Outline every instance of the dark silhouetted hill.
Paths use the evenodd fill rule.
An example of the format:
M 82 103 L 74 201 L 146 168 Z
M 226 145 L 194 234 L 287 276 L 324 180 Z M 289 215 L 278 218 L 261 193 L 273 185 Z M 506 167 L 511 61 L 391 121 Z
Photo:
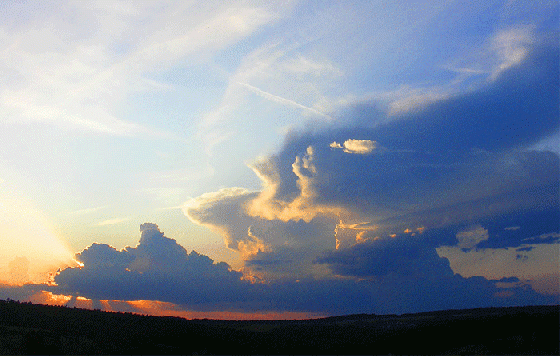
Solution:
M 271 354 L 495 354 L 559 355 L 559 334 L 560 306 L 537 306 L 456 310 L 397 315 L 376 315 L 364 314 L 295 321 L 249 321 L 189 320 L 173 317 L 158 317 L 22 303 L 11 301 L 0 301 L 0 354 L 7 354 Z

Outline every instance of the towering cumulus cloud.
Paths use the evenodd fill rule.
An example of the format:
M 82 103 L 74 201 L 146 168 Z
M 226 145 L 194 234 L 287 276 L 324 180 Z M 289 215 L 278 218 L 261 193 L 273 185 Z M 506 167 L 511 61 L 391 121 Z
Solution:
M 189 303 L 194 307 L 200 304 L 220 302 L 224 297 L 230 302 L 229 293 L 240 294 L 235 291 L 241 286 L 240 281 L 241 273 L 230 270 L 228 265 L 224 263 L 214 264 L 211 259 L 194 251 L 188 252 L 174 240 L 164 236 L 155 224 L 147 223 L 141 225 L 141 238 L 137 247 L 128 247 L 120 251 L 106 244 L 93 244 L 76 255 L 76 259 L 84 263 L 82 268 L 70 268 L 63 270 L 56 276 L 55 281 L 58 285 L 55 289 L 58 293 L 77 295 L 99 300 L 159 300 L 178 303 Z
M 406 305 L 415 310 L 427 308 L 429 304 L 451 307 L 467 307 L 486 303 L 495 304 L 516 302 L 537 296 L 515 292 L 500 293 L 482 266 L 474 278 L 464 278 L 451 268 L 449 260 L 437 253 L 442 246 L 457 247 L 456 254 L 500 248 L 522 248 L 531 252 L 527 240 L 559 255 L 557 242 L 534 237 L 558 233 L 560 160 L 556 153 L 534 149 L 536 143 L 558 132 L 559 51 L 556 47 L 527 39 L 508 52 L 506 33 L 496 37 L 503 59 L 476 90 L 444 97 L 382 119 L 375 103 L 362 103 L 346 109 L 345 125 L 334 124 L 329 128 L 289 134 L 281 151 L 251 166 L 263 183 L 262 191 L 225 190 L 204 195 L 185 205 L 184 211 L 191 220 L 222 233 L 229 247 L 241 251 L 245 260 L 244 274 L 271 281 L 311 279 L 324 281 L 348 278 L 365 289 L 370 296 L 392 296 L 396 310 Z M 502 275 L 520 281 L 515 275 Z

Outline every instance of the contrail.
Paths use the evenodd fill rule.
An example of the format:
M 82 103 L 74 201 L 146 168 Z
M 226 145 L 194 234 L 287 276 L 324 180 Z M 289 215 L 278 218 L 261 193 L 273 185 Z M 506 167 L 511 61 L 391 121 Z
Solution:
M 260 89 L 246 83 L 238 82 L 237 83 L 244 86 L 258 95 L 264 98 L 284 105 L 298 108 L 309 111 L 320 116 L 322 116 L 332 120 L 332 117 L 317 110 L 303 105 L 288 99 L 278 96 L 272 94 L 264 91 Z

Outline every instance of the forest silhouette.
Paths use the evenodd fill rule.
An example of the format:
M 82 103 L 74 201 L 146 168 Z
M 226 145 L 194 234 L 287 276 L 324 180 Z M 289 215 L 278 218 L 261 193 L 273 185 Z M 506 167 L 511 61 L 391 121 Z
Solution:
M 361 314 L 304 320 L 232 321 L 201 319 L 189 320 L 176 317 L 161 317 L 115 312 L 33 304 L 9 300 L 0 302 L 0 354 L 257 354 L 508 354 L 559 355 L 559 334 L 560 306 L 537 306 L 452 310 L 396 315 Z

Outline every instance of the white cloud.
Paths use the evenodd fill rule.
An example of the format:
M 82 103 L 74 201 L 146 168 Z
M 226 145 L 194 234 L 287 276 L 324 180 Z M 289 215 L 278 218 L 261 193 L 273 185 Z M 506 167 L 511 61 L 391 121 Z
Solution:
M 494 80 L 504 71 L 516 65 L 520 64 L 529 52 L 528 46 L 534 42 L 533 31 L 533 26 L 524 26 L 498 32 L 492 39 L 491 43 L 491 47 L 495 52 L 499 62 L 494 67 L 490 79 Z
M 123 217 L 125 218 L 120 218 L 108 219 L 100 222 L 96 225 L 101 226 L 114 225 L 118 224 L 131 220 L 131 218 L 129 217 Z
M 85 215 L 94 213 L 104 209 L 108 208 L 108 205 L 103 205 L 105 206 L 99 206 L 97 207 L 80 209 L 75 211 L 69 212 L 69 214 L 74 215 Z
M 356 140 L 353 139 L 344 141 L 344 152 L 348 153 L 363 154 L 367 154 L 372 152 L 376 148 L 377 142 L 370 140 Z
M 227 247 L 238 250 L 241 242 L 245 247 L 255 240 L 248 235 L 248 228 L 256 222 L 253 219 L 247 216 L 244 210 L 244 206 L 246 202 L 255 197 L 257 193 L 241 188 L 223 188 L 216 192 L 206 193 L 201 195 L 186 202 L 183 207 L 184 214 L 192 221 L 196 223 L 207 227 L 223 236 Z
M 358 154 L 368 154 L 372 152 L 377 146 L 377 142 L 370 140 L 362 140 L 350 139 L 345 141 L 343 145 L 336 142 L 332 142 L 329 146 L 332 148 L 338 148 L 343 149 L 343 151 L 347 153 Z
M 382 96 L 390 100 L 388 107 L 388 111 L 389 115 L 395 115 L 404 114 L 415 110 L 419 110 L 432 103 L 442 100 L 452 95 L 449 91 L 442 88 L 412 88 L 405 86 L 396 91 L 384 93 Z
M 292 116 L 281 115 L 282 121 L 278 121 L 278 127 L 290 125 L 294 122 L 301 122 L 302 115 L 309 120 L 334 121 L 327 110 L 322 109 L 330 107 L 327 103 L 331 101 L 327 93 L 337 86 L 343 78 L 343 71 L 327 60 L 304 55 L 301 42 L 305 43 L 306 37 L 300 41 L 286 42 L 285 40 L 265 43 L 244 56 L 242 62 L 233 73 L 228 75 L 228 85 L 219 104 L 205 115 L 199 127 L 198 135 L 210 154 L 215 146 L 228 140 L 246 129 L 254 129 L 250 123 L 257 121 L 262 122 L 261 112 L 253 114 L 254 118 L 247 114 L 247 110 L 262 110 L 268 114 L 275 107 L 266 103 L 253 104 L 251 94 L 255 94 L 259 97 L 293 110 Z M 250 120 L 249 127 L 245 125 L 246 120 Z
M 296 182 L 298 193 L 289 199 L 283 199 L 277 196 L 280 180 L 278 169 L 273 163 L 266 160 L 256 163 L 252 167 L 253 171 L 260 177 L 264 184 L 264 189 L 260 194 L 247 205 L 247 211 L 249 215 L 270 220 L 276 219 L 286 222 L 292 220 L 297 221 L 301 220 L 308 222 L 321 215 L 328 215 L 337 216 L 344 213 L 342 208 L 327 204 L 319 204 L 316 202 L 317 194 L 315 186 L 316 183 L 317 169 L 314 162 L 314 151 L 312 146 L 309 146 L 304 155 L 296 156 L 294 162 L 291 166 L 293 174 L 297 177 Z
M 557 132 L 552 135 L 544 138 L 532 146 L 531 145 L 530 149 L 540 151 L 547 151 L 557 153 L 555 154 L 560 155 L 560 132 Z
M 305 75 L 304 74 L 315 76 L 321 76 L 325 75 L 334 76 L 339 76 L 343 75 L 343 71 L 339 68 L 329 61 L 325 60 L 313 60 L 309 58 L 302 55 L 300 55 L 295 58 L 290 59 L 285 62 L 283 66 L 286 71 L 289 72 Z
M 159 91 L 170 87 L 143 77 L 146 73 L 167 69 L 179 60 L 194 55 L 199 56 L 228 46 L 274 20 L 275 15 L 264 6 L 252 6 L 244 4 L 221 6 L 195 5 L 181 2 L 162 5 L 131 3 L 127 5 L 111 6 L 79 3 L 61 3 L 60 11 L 46 12 L 44 19 L 37 15 L 28 23 L 20 24 L 23 29 L 8 33 L 0 29 L 0 36 L 5 44 L 0 65 L 0 71 L 12 73 L 9 85 L 2 90 L 2 103 L 0 111 L 14 123 L 25 121 L 46 121 L 60 126 L 119 136 L 144 135 L 177 138 L 175 134 L 132 122 L 117 115 L 117 107 L 128 95 L 137 91 Z M 70 11 L 77 21 L 73 24 L 63 14 Z
M 288 99 L 277 96 L 259 89 L 246 83 L 237 83 L 247 88 L 258 95 L 268 100 L 287 106 L 302 109 L 305 111 L 324 117 L 328 119 L 332 119 L 330 116 L 315 109 L 310 107 L 305 106 Z
M 249 268 L 258 265 L 263 271 L 278 263 L 276 256 L 298 255 L 287 247 L 311 236 L 322 241 L 321 248 L 339 247 L 338 252 L 349 248 L 366 253 L 367 248 L 391 237 L 429 242 L 433 248 L 459 240 L 457 249 L 472 249 L 482 242 L 490 239 L 487 229 L 475 224 L 501 217 L 515 210 L 538 210 L 545 206 L 557 206 L 557 156 L 516 150 L 516 142 L 505 139 L 504 128 L 496 123 L 508 122 L 508 127 L 526 128 L 525 117 L 511 117 L 516 108 L 541 106 L 534 94 L 539 88 L 523 87 L 524 92 L 508 90 L 526 76 L 534 77 L 532 63 L 519 67 L 517 76 L 500 77 L 482 90 L 439 100 L 423 110 L 376 125 L 371 125 L 372 116 L 379 115 L 374 102 L 349 112 L 358 117 L 353 127 L 328 126 L 288 135 L 280 152 L 253 164 L 252 169 L 264 184 L 261 192 L 234 194 L 214 193 L 195 208 L 185 210 L 192 221 L 207 225 L 221 233 L 231 248 L 239 248 L 239 241 L 264 245 L 259 253 L 255 247 L 247 258 Z M 317 234 L 302 235 L 289 243 L 282 234 L 287 225 L 297 223 L 316 225 L 319 218 L 324 220 Z M 347 139 L 341 143 L 333 140 L 342 137 L 370 137 L 376 140 Z M 534 118 L 550 126 L 546 114 Z M 504 137 L 503 143 L 487 137 Z M 544 88 L 544 95 L 550 95 L 551 89 Z M 352 154 L 339 154 L 337 148 Z M 522 130 L 530 136 L 540 134 Z M 517 100 L 512 103 L 511 96 L 516 95 Z M 309 255 L 318 251 L 305 250 Z M 485 154 L 477 154 L 482 147 Z M 461 231 L 464 226 L 474 227 Z

